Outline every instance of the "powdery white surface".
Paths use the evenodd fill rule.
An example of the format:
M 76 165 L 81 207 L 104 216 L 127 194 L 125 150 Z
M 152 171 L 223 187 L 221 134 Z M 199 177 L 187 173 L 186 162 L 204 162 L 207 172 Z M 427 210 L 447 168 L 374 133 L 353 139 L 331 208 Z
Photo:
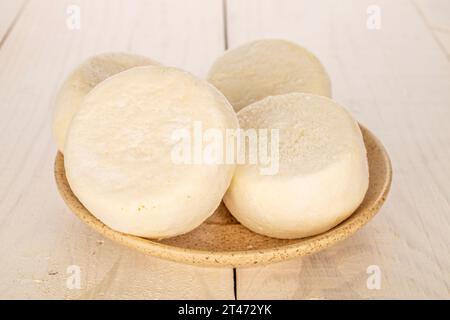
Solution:
M 293 43 L 287 41 L 274 39 L 266 39 L 252 42 L 230 50 L 216 60 L 208 73 L 208 80 L 226 96 L 236 111 L 267 96 L 296 92 L 311 93 L 331 97 L 331 86 L 329 78 L 324 68 L 318 59 L 309 51 Z
M 359 127 L 346 110 L 327 98 L 309 94 L 292 93 L 284 95 L 268 97 L 241 110 L 238 114 L 241 128 L 264 128 L 280 130 L 280 153 L 279 172 L 275 175 L 261 175 L 258 164 L 238 165 L 230 187 L 224 198 L 224 202 L 232 214 L 245 226 L 258 233 L 279 238 L 298 238 L 314 235 L 328 230 L 349 216 L 361 204 L 368 187 L 368 166 L 365 147 Z
M 71 73 L 65 81 L 57 94 L 53 122 L 53 132 L 59 151 L 64 152 L 65 140 L 70 123 L 74 115 L 80 107 L 83 98 L 99 83 L 113 75 L 136 66 L 157 65 L 158 63 L 148 58 L 138 55 L 123 53 L 104 53 L 92 57 L 86 60 Z
M 74 193 L 88 210 L 108 226 L 119 231 L 140 236 L 162 238 L 186 233 L 201 224 L 218 206 L 231 180 L 234 169 L 234 165 L 208 164 L 177 164 L 172 161 L 171 150 L 177 142 L 172 135 L 175 129 L 191 129 L 194 121 L 201 121 L 204 129 L 213 128 L 221 130 L 238 128 L 238 120 L 231 106 L 222 94 L 206 82 L 178 69 L 153 66 L 133 68 L 111 77 L 100 84 L 88 94 L 74 118 L 70 127 L 65 148 L 65 165 L 68 181 Z

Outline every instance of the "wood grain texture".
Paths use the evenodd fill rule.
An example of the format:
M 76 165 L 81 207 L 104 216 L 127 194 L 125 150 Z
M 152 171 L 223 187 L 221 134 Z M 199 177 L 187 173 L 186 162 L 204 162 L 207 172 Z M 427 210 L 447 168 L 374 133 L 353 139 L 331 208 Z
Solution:
M 424 22 L 434 37 L 436 41 L 446 55 L 449 60 L 450 58 L 450 1 L 446 0 L 413 0 L 413 5 L 415 5 L 419 15 L 422 17 Z
M 407 0 L 395 1 L 375 1 L 381 10 L 381 30 L 371 30 L 366 27 L 368 6 L 374 1 L 362 0 L 329 1 L 265 0 L 228 0 L 228 41 L 231 48 L 251 40 L 268 37 L 283 38 L 297 42 L 315 52 L 330 73 L 334 98 L 348 108 L 354 116 L 376 134 L 386 147 L 391 157 L 394 175 L 391 194 L 379 215 L 357 234 L 339 245 L 317 254 L 288 262 L 257 268 L 237 269 L 237 295 L 238 299 L 281 298 L 309 299 L 315 298 L 450 298 L 450 238 L 447 233 L 450 228 L 450 151 L 448 123 L 450 119 L 450 66 L 446 55 L 412 2 Z M 369 290 L 366 285 L 368 277 L 367 268 L 372 265 L 380 266 L 381 290 Z M 427 5 L 434 8 L 434 1 L 427 1 Z M 446 11 L 443 16 L 449 19 L 450 11 Z
M 230 299 L 234 298 L 232 269 L 204 269 L 155 259 L 116 244 L 103 238 L 87 228 L 70 212 L 59 196 L 54 183 L 53 162 L 56 149 L 51 134 L 52 99 L 68 72 L 88 56 L 105 51 L 126 51 L 146 55 L 163 63 L 182 67 L 202 76 L 212 59 L 223 50 L 222 1 L 202 0 L 188 3 L 183 1 L 132 1 L 104 0 L 88 1 L 30 0 L 0 50 L 0 126 L 1 130 L 0 143 L 2 151 L 0 158 L 0 298 L 145 298 L 149 299 L 172 298 L 217 298 Z M 66 25 L 68 3 L 78 5 L 81 10 L 81 30 L 70 30 Z M 71 265 L 79 265 L 81 272 L 81 290 L 66 288 L 67 269 Z

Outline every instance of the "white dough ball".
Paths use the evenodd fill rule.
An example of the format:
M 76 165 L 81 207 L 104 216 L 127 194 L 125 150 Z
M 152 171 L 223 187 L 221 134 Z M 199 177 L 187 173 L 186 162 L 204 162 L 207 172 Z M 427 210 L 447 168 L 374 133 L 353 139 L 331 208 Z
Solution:
M 155 66 L 133 68 L 115 75 L 102 82 L 87 95 L 72 121 L 67 137 L 64 159 L 67 178 L 71 188 L 80 201 L 91 213 L 108 226 L 118 231 L 144 237 L 161 238 L 179 235 L 190 231 L 199 225 L 215 211 L 231 181 L 235 165 L 182 163 L 174 161 L 172 151 L 180 142 L 174 133 L 183 131 L 190 132 L 196 122 L 201 123 L 204 130 L 211 128 L 223 131 L 238 128 L 238 120 L 231 106 L 223 95 L 210 84 L 178 69 Z
M 79 108 L 82 100 L 96 85 L 111 76 L 118 73 L 136 66 L 154 65 L 158 63 L 148 58 L 137 55 L 124 53 L 104 53 L 92 57 L 86 60 L 71 73 L 65 81 L 57 94 L 53 122 L 53 132 L 59 151 L 63 153 L 67 132 L 72 118 Z
M 361 203 L 367 190 L 369 181 L 368 166 L 365 147 L 359 126 L 346 110 L 328 98 L 309 94 L 292 93 L 283 95 L 268 97 L 241 110 L 238 114 L 241 129 L 257 128 L 279 129 L 279 171 L 273 175 L 262 175 L 260 169 L 268 165 L 259 163 L 255 164 L 249 163 L 238 165 L 230 187 L 224 198 L 224 202 L 232 214 L 245 226 L 255 232 L 272 237 L 290 239 L 310 236 L 327 231 L 348 217 Z
M 329 78 L 324 68 L 318 59 L 307 50 L 293 43 L 287 41 L 274 39 L 266 39 L 252 42 L 230 50 L 217 59 L 209 71 L 208 80 L 224 94 L 233 106 L 236 111 L 267 96 L 296 92 L 311 93 L 331 97 L 331 86 Z

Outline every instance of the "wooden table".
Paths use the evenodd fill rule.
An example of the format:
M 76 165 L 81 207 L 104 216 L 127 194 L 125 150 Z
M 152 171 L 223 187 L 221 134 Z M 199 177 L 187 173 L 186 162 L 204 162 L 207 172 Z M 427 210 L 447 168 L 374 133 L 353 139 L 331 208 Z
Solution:
M 188 1 L 168 0 L 1 0 L 0 8 L 0 173 L 0 298 L 50 298 L 54 299 L 103 298 L 167 299 L 182 298 L 239 299 L 280 298 L 311 299 L 334 298 L 450 298 L 450 0 L 347 0 L 343 1 L 323 0 L 198 0 Z M 322 60 L 332 79 L 334 98 L 345 106 L 383 141 L 392 159 L 394 176 L 391 194 L 379 215 L 356 235 L 332 248 L 314 255 L 264 267 L 237 269 L 227 269 L 210 269 L 178 264 L 149 257 L 116 244 L 94 233 L 69 212 L 56 191 L 52 170 L 56 149 L 51 134 L 51 118 L 55 93 L 68 72 L 88 56 L 105 51 L 127 51 L 149 56 L 165 64 L 181 67 L 203 78 L 213 60 L 228 46 L 234 47 L 250 40 L 268 37 L 283 38 L 294 41 L 312 50 Z M 67 283 L 72 265 L 80 267 L 80 288 L 69 289 Z M 368 286 L 374 271 L 380 276 L 379 287 Z M 72 20 L 78 9 L 81 17 L 79 26 Z

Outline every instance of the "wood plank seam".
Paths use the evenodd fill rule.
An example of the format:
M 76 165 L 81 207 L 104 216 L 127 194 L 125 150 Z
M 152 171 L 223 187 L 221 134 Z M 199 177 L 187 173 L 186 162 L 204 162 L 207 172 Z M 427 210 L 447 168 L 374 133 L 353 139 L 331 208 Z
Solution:
M 8 27 L 4 35 L 0 41 L 0 50 L 6 42 L 10 34 L 14 28 L 16 24 L 23 12 L 29 1 L 30 0 L 26 0 L 22 5 L 14 18 L 11 23 Z
M 237 300 L 238 300 L 237 297 L 237 273 L 236 268 L 233 268 L 233 275 L 234 291 L 234 299 Z
M 224 39 L 224 49 L 227 50 L 228 50 L 229 46 L 228 41 L 228 19 L 227 4 L 227 0 L 222 0 L 222 9 L 223 21 Z
M 228 50 L 229 46 L 228 41 L 228 19 L 227 4 L 227 0 L 222 0 L 222 7 L 223 27 L 224 47 L 224 51 Z M 237 300 L 237 273 L 236 268 L 233 268 L 233 286 L 234 300 Z

